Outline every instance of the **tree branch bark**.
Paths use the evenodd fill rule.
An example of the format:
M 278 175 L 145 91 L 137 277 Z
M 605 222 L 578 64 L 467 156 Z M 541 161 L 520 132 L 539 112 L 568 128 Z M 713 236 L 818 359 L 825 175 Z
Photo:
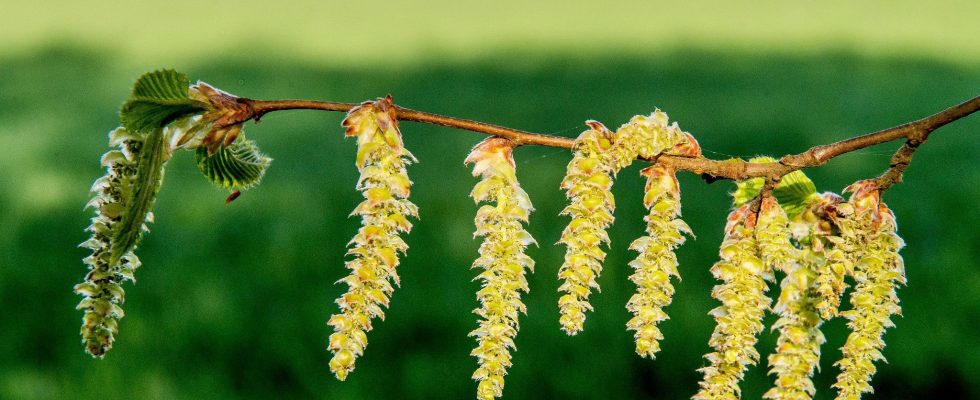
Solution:
M 905 138 L 906 143 L 894 155 L 889 169 L 877 178 L 880 187 L 884 189 L 899 182 L 915 151 L 933 131 L 947 124 L 980 110 L 980 95 L 928 117 L 890 128 L 833 143 L 815 146 L 800 153 L 783 156 L 778 162 L 766 163 L 752 163 L 739 159 L 717 160 L 704 157 L 689 157 L 674 155 L 661 155 L 655 160 L 644 161 L 658 162 L 675 169 L 697 173 L 710 182 L 721 179 L 742 180 L 759 177 L 776 180 L 793 171 L 820 166 L 837 156 L 879 144 Z M 519 145 L 535 145 L 571 149 L 575 139 L 525 131 L 474 121 L 408 109 L 403 107 L 395 106 L 396 114 L 399 120 L 431 124 L 483 133 L 509 139 Z M 258 100 L 238 98 L 238 102 L 248 106 L 250 112 L 234 123 L 241 123 L 253 119 L 258 123 L 262 116 L 272 111 L 303 109 L 346 112 L 358 104 L 323 101 L 301 100 Z

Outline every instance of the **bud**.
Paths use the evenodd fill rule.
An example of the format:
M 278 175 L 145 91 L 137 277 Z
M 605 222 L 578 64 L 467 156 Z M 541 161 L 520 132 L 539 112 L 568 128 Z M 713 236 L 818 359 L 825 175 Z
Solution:
M 246 103 L 239 101 L 238 97 L 199 81 L 189 89 L 189 97 L 205 105 L 208 109 L 201 116 L 190 121 L 185 129 L 181 129 L 180 135 L 174 135 L 176 147 L 187 148 L 192 148 L 200 146 L 207 148 L 209 155 L 213 155 L 221 146 L 230 146 L 241 133 L 243 123 L 253 116 L 250 106 Z

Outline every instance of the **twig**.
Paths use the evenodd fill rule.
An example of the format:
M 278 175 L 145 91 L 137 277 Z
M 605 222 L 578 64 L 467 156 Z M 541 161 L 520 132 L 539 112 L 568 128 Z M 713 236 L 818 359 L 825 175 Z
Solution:
M 662 155 L 655 161 L 678 170 L 685 170 L 700 174 L 707 180 L 729 179 L 738 181 L 761 176 L 771 181 L 797 170 L 820 166 L 837 156 L 875 145 L 905 138 L 906 142 L 892 158 L 891 167 L 877 179 L 882 189 L 901 181 L 901 177 L 917 147 L 925 142 L 931 132 L 947 124 L 980 110 L 980 95 L 928 117 L 891 128 L 859 136 L 833 143 L 815 146 L 803 152 L 782 157 L 778 162 L 764 163 L 750 163 L 741 159 L 715 160 L 704 157 L 689 157 L 674 155 Z M 537 145 L 570 149 L 575 141 L 570 138 L 535 133 L 479 122 L 413 110 L 395 106 L 397 118 L 401 120 L 432 124 L 478 132 L 509 139 L 520 145 Z M 244 115 L 238 123 L 253 119 L 258 122 L 261 117 L 270 112 L 284 110 L 305 109 L 346 112 L 358 104 L 323 101 L 299 100 L 277 100 L 269 101 L 238 98 L 238 102 L 247 105 L 251 115 Z

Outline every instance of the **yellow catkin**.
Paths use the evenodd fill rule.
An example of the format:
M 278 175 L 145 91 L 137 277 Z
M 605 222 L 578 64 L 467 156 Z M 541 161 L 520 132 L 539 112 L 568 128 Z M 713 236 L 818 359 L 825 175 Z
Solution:
M 814 280 L 816 276 L 815 266 L 823 261 L 810 245 L 800 251 L 792 245 L 790 225 L 786 214 L 774 197 L 764 196 L 762 202 L 756 234 L 762 259 L 769 266 L 784 273 L 779 297 L 773 311 L 780 317 L 771 328 L 779 332 L 775 353 L 768 357 L 770 373 L 776 375 L 775 386 L 764 394 L 765 398 L 777 400 L 798 400 L 811 399 L 816 390 L 811 378 L 819 364 L 820 348 L 825 339 L 819 328 L 822 321 L 815 306 Z M 813 239 L 807 231 L 804 238 Z
M 630 165 L 638 156 L 650 159 L 662 153 L 678 151 L 685 153 L 696 151 L 700 155 L 700 150 L 692 136 L 680 130 L 676 122 L 668 124 L 669 116 L 658 108 L 649 115 L 636 115 L 627 123 L 623 125 L 616 131 L 613 150 L 615 170 L 617 171 Z M 682 148 L 674 149 L 680 144 Z
M 852 308 L 840 314 L 846 318 L 852 331 L 841 350 L 844 357 L 835 364 L 841 369 L 834 387 L 838 389 L 837 400 L 859 400 L 863 393 L 874 392 L 869 382 L 876 370 L 873 362 L 885 359 L 881 352 L 885 345 L 882 337 L 886 329 L 894 326 L 890 316 L 901 314 L 896 291 L 897 284 L 905 284 L 904 263 L 898 251 L 905 245 L 896 233 L 897 227 L 894 215 L 880 199 L 881 194 L 874 181 L 858 181 L 846 190 L 853 193 L 846 205 L 841 205 L 840 210 L 846 221 L 841 227 L 843 239 L 859 249 L 854 267 L 853 276 L 856 283 L 850 301 Z
M 123 317 L 124 290 L 121 285 L 124 281 L 134 281 L 134 272 L 141 264 L 131 249 L 113 263 L 111 255 L 112 239 L 134 190 L 133 183 L 137 174 L 137 165 L 144 143 L 144 136 L 132 134 L 123 128 L 117 128 L 109 134 L 110 145 L 119 147 L 103 155 L 101 162 L 107 174 L 95 181 L 91 189 L 95 196 L 87 205 L 96 211 L 87 230 L 93 235 L 79 246 L 91 250 L 92 254 L 83 260 L 89 270 L 84 281 L 74 287 L 74 292 L 84 297 L 76 308 L 84 311 L 81 335 L 86 352 L 95 357 L 103 357 L 112 346 L 118 329 L 118 320 Z M 145 222 L 152 222 L 153 216 L 149 212 Z M 147 229 L 144 224 L 140 229 Z
M 559 275 L 562 282 L 559 291 L 565 293 L 559 298 L 560 322 L 563 330 L 573 336 L 584 328 L 585 312 L 593 310 L 589 300 L 592 289 L 600 289 L 597 281 L 602 269 L 602 263 L 606 254 L 601 248 L 602 243 L 610 244 L 606 230 L 613 221 L 614 199 L 611 189 L 613 178 L 619 170 L 631 164 L 636 157 L 653 158 L 662 153 L 679 154 L 694 157 L 700 156 L 700 149 L 696 141 L 689 133 L 681 131 L 676 122 L 668 125 L 668 115 L 658 109 L 649 115 L 637 115 L 612 134 L 600 123 L 593 121 L 586 122 L 592 128 L 580 135 L 573 150 L 573 159 L 568 165 L 566 178 L 562 181 L 562 189 L 566 190 L 570 205 L 563 210 L 562 214 L 571 216 L 572 220 L 563 232 L 560 242 L 568 247 Z
M 667 167 L 658 164 L 645 169 L 641 172 L 647 179 L 645 190 L 644 203 L 649 212 L 645 218 L 647 236 L 636 239 L 629 248 L 640 253 L 629 265 L 636 271 L 629 278 L 637 287 L 637 291 L 630 299 L 626 307 L 634 316 L 627 322 L 627 328 L 634 331 L 636 353 L 642 356 L 653 358 L 660 349 L 659 341 L 664 338 L 657 324 L 669 318 L 663 308 L 671 303 L 674 292 L 671 277 L 680 278 L 677 267 L 678 263 L 674 250 L 685 241 L 684 234 L 691 235 L 691 230 L 681 218 L 681 209 L 679 185 L 675 175 L 675 171 Z
M 573 158 L 567 167 L 567 174 L 560 186 L 565 191 L 571 203 L 560 214 L 570 216 L 572 220 L 565 228 L 559 242 L 567 246 L 564 262 L 557 273 L 563 284 L 557 290 L 564 293 L 559 300 L 560 317 L 559 321 L 564 331 L 570 335 L 575 335 L 583 329 L 586 311 L 591 311 L 592 307 L 588 300 L 593 288 L 598 288 L 596 281 L 602 270 L 602 263 L 606 254 L 601 248 L 602 244 L 610 244 L 606 230 L 614 219 L 613 214 L 615 203 L 611 188 L 616 170 L 611 149 L 613 145 L 611 132 L 598 122 L 588 121 L 590 128 L 577 138 L 573 151 Z
M 341 312 L 332 316 L 328 323 L 336 331 L 330 336 L 328 348 L 334 353 L 328 365 L 338 379 L 344 380 L 354 368 L 356 358 L 362 355 L 367 343 L 366 333 L 372 329 L 371 319 L 384 317 L 383 308 L 387 307 L 395 284 L 400 283 L 395 269 L 399 264 L 398 252 L 404 254 L 408 247 L 398 234 L 409 232 L 412 226 L 407 217 L 417 217 L 417 207 L 408 200 L 411 183 L 407 175 L 406 166 L 415 159 L 404 147 L 390 97 L 373 102 L 366 102 L 351 110 L 343 123 L 347 136 L 357 138 L 358 149 L 356 163 L 361 175 L 357 185 L 365 199 L 351 214 L 361 216 L 362 226 L 350 243 L 348 254 L 354 257 L 345 264 L 351 273 L 340 281 L 348 286 L 348 291 L 336 300 Z
M 481 306 L 473 311 L 481 317 L 478 328 L 472 331 L 469 336 L 477 337 L 478 346 L 470 353 L 477 358 L 479 366 L 472 376 L 478 382 L 477 399 L 490 400 L 502 396 L 507 369 L 511 364 L 510 350 L 515 348 L 514 339 L 519 329 L 518 314 L 527 312 L 520 295 L 528 290 L 525 270 L 533 270 L 534 263 L 524 252 L 526 247 L 535 241 L 523 226 L 533 208 L 527 194 L 518 184 L 512 150 L 514 144 L 508 140 L 500 138 L 491 138 L 477 144 L 465 161 L 474 164 L 473 175 L 482 177 L 472 190 L 471 196 L 477 204 L 483 202 L 490 203 L 480 206 L 475 219 L 475 235 L 485 238 L 479 248 L 479 256 L 472 266 L 483 271 L 475 278 L 481 281 L 481 288 L 476 294 Z
M 716 319 L 716 327 L 709 341 L 715 351 L 704 356 L 711 364 L 698 370 L 704 374 L 699 391 L 693 398 L 702 400 L 737 399 L 741 393 L 738 384 L 743 377 L 747 366 L 757 364 L 760 355 L 755 348 L 757 336 L 763 329 L 762 319 L 769 307 L 770 299 L 764 294 L 768 290 L 766 280 L 773 280 L 771 270 L 758 256 L 758 246 L 754 234 L 757 215 L 752 209 L 754 201 L 740 206 L 729 215 L 720 252 L 720 260 L 712 266 L 711 273 L 723 283 L 714 287 L 711 296 L 722 302 L 722 306 L 715 308 L 710 313 Z
M 815 204 L 811 211 L 805 213 L 821 234 L 816 236 L 819 240 L 812 243 L 819 246 L 825 261 L 817 267 L 814 288 L 816 295 L 816 301 L 815 306 L 823 319 L 828 320 L 838 315 L 840 303 L 843 295 L 848 286 L 844 278 L 852 273 L 854 262 L 853 258 L 858 250 L 854 243 L 845 242 L 840 236 L 839 231 L 835 234 L 832 227 L 840 224 L 837 208 L 843 200 L 838 195 L 831 193 L 823 193 L 819 203 Z

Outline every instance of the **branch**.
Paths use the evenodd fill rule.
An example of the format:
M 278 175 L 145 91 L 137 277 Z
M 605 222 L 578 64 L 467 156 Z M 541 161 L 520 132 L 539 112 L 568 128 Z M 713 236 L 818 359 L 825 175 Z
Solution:
M 677 170 L 686 170 L 702 175 L 708 182 L 721 179 L 742 180 L 759 177 L 775 180 L 793 171 L 820 166 L 837 156 L 879 144 L 905 138 L 906 142 L 893 156 L 890 168 L 878 178 L 879 186 L 883 189 L 901 181 L 902 174 L 910 162 L 914 152 L 928 137 L 931 132 L 947 124 L 980 110 L 980 95 L 928 117 L 891 128 L 859 136 L 833 143 L 815 146 L 801 153 L 783 156 L 778 162 L 766 163 L 750 163 L 740 159 L 716 160 L 704 157 L 689 157 L 674 155 L 660 155 L 655 161 Z M 571 149 L 575 139 L 530 132 L 469 120 L 412 110 L 407 108 L 394 106 L 398 120 L 425 123 L 478 132 L 509 139 L 519 145 L 536 145 Z M 358 104 L 323 101 L 297 100 L 280 100 L 268 101 L 236 98 L 249 110 L 228 125 L 237 124 L 253 119 L 258 123 L 262 116 L 272 111 L 302 109 L 347 112 Z

